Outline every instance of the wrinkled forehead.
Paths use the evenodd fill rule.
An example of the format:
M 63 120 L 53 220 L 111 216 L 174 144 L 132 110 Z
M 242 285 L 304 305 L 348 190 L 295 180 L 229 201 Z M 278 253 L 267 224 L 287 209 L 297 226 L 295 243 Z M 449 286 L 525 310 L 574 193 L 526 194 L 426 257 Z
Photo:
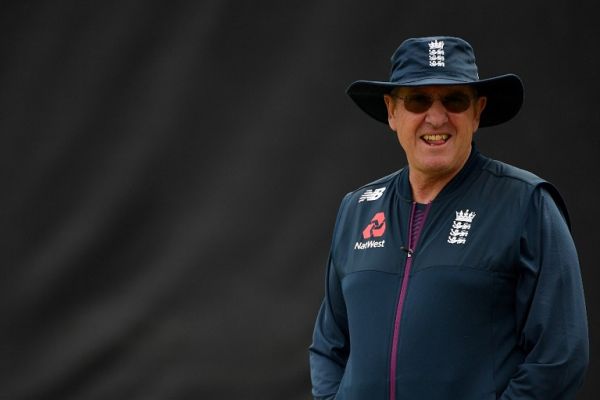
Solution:
M 434 95 L 438 95 L 443 96 L 452 93 L 462 93 L 467 94 L 473 96 L 477 96 L 477 91 L 473 86 L 469 85 L 432 85 L 428 86 L 407 86 L 399 87 L 395 88 L 392 92 L 393 95 L 421 94 Z

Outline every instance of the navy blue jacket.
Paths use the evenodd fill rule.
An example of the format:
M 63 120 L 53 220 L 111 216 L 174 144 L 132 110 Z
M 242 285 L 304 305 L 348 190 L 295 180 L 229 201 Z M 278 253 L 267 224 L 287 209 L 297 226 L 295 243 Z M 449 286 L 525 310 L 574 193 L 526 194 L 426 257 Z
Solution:
M 413 201 L 406 168 L 345 195 L 338 213 L 327 270 L 326 294 L 317 318 L 309 354 L 314 397 L 318 399 L 359 400 L 479 400 L 572 399 L 582 383 L 588 361 L 588 337 L 586 312 L 578 259 L 569 228 L 568 216 L 561 197 L 553 186 L 530 173 L 483 156 L 474 148 L 462 170 L 423 211 L 424 221 L 417 241 L 409 240 L 412 215 L 417 206 Z

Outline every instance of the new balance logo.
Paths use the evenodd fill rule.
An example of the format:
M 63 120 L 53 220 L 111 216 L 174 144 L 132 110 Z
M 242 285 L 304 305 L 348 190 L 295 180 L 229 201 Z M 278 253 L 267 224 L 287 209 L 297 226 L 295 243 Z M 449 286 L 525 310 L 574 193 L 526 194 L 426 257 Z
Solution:
M 386 189 L 386 187 L 381 187 L 383 188 L 378 188 L 373 190 L 371 189 L 366 190 L 360 197 L 358 202 L 369 201 L 373 201 L 379 199 L 383 194 Z

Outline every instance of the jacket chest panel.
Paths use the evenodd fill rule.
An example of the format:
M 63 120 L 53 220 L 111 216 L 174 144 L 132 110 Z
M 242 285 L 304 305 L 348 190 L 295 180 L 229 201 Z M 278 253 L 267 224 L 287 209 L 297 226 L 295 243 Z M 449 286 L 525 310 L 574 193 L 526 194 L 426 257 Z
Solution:
M 509 258 L 517 256 L 519 243 L 515 239 L 520 228 L 519 213 L 509 207 L 498 207 L 490 210 L 482 209 L 477 203 L 463 201 L 461 205 L 453 204 L 443 207 L 432 206 L 432 211 L 425 222 L 419 241 L 413 251 L 413 272 L 437 266 L 459 266 L 513 274 L 514 262 Z M 401 274 L 407 257 L 409 222 L 409 211 L 405 209 L 394 210 L 389 207 L 380 211 L 370 210 L 355 218 L 342 235 L 336 251 L 343 274 L 369 270 Z

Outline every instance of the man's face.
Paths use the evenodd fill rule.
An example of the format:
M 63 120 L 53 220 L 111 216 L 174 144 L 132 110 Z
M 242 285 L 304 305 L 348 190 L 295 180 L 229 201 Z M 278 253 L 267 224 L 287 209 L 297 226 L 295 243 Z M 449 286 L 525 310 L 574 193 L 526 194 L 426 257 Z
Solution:
M 475 98 L 473 89 L 463 85 L 455 86 L 430 86 L 409 88 L 403 87 L 384 97 L 388 111 L 388 121 L 392 130 L 396 132 L 398 139 L 406 154 L 412 174 L 417 174 L 427 179 L 442 179 L 453 176 L 462 168 L 470 153 L 472 138 L 479 125 L 480 116 L 486 102 L 486 97 Z M 427 108 L 432 99 L 431 106 Z

